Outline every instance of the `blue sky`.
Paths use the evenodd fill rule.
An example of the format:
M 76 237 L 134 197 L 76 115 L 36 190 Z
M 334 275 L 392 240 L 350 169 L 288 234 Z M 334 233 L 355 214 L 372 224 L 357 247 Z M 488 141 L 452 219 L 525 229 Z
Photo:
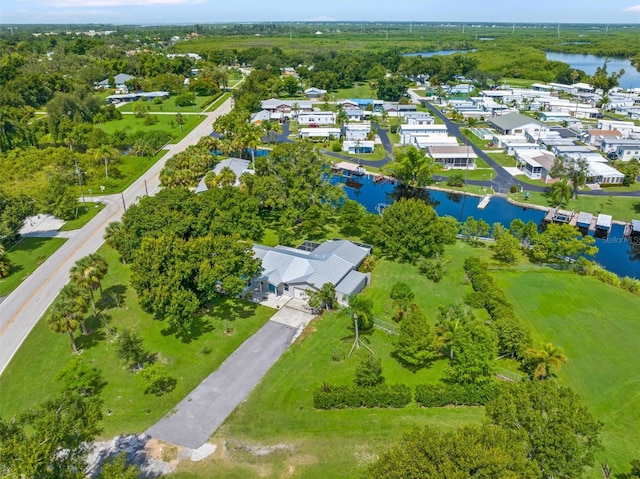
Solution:
M 130 24 L 241 22 L 330 20 L 345 21 L 417 21 L 496 22 L 603 23 L 640 23 L 640 0 L 616 0 L 609 2 L 598 0 L 539 0 L 528 2 L 520 0 L 332 0 L 108 0 L 0 0 L 0 23 L 55 23 L 62 24 L 85 23 L 107 23 Z

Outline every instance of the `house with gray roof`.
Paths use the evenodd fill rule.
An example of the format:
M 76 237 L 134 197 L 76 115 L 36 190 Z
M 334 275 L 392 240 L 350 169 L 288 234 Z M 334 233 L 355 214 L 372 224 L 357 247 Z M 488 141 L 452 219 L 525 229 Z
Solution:
M 114 85 L 110 84 L 109 78 L 103 80 L 97 83 L 97 87 L 103 89 L 115 88 L 115 89 L 124 91 L 127 90 L 125 83 L 130 80 L 134 79 L 136 77 L 122 73 L 121 73 L 114 76 Z
M 372 250 L 372 246 L 354 243 L 344 239 L 334 239 L 318 245 L 314 244 L 304 249 L 281 246 L 272 247 L 261 245 L 253 245 L 254 255 L 262 261 L 262 273 L 257 277 L 252 279 L 249 288 L 252 294 L 259 294 L 263 296 L 288 296 L 293 298 L 306 299 L 309 291 L 318 291 L 327 283 L 333 284 L 336 289 L 336 298 L 339 303 L 346 304 L 349 296 L 361 292 L 370 280 L 370 276 L 356 270 Z
M 240 182 L 240 177 L 244 172 L 254 174 L 253 170 L 249 168 L 251 161 L 237 158 L 228 158 L 217 163 L 212 172 L 217 175 L 225 168 L 231 169 L 235 175 L 236 179 L 234 186 L 239 186 Z M 205 183 L 205 177 L 203 177 L 198 184 L 195 190 L 196 194 L 209 190 Z
M 517 113 L 510 113 L 504 115 L 492 117 L 488 119 L 490 125 L 504 135 L 523 135 L 526 131 L 533 130 L 538 130 L 544 127 L 542 123 L 528 116 Z

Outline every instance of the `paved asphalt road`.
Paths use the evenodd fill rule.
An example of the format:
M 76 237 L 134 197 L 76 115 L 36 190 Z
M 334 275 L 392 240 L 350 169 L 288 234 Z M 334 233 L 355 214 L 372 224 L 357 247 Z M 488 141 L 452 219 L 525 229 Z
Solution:
M 148 429 L 145 433 L 152 437 L 173 444 L 194 449 L 200 448 L 222 424 L 235 408 L 240 404 L 287 348 L 295 337 L 299 329 L 270 320 L 257 332 L 236 349 L 220 366 L 177 405 L 174 412 L 169 414 Z
M 76 261 L 86 255 L 94 252 L 103 244 L 103 234 L 108 223 L 119 220 L 123 213 L 123 200 L 126 206 L 136 202 L 138 198 L 145 195 L 145 181 L 149 194 L 153 195 L 159 189 L 159 174 L 166 160 L 196 143 L 201 137 L 209 135 L 211 131 L 211 125 L 217 116 L 227 113 L 231 110 L 231 100 L 227 100 L 215 112 L 206 114 L 207 118 L 182 140 L 170 148 L 167 154 L 152 167 L 121 195 L 102 198 L 107 206 L 73 237 L 65 243 L 0 304 L 0 375 L 28 334 L 69 279 L 69 271 Z

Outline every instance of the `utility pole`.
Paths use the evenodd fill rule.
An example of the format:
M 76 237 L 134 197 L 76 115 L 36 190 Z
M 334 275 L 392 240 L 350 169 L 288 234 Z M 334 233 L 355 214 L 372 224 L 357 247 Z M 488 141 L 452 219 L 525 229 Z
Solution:
M 88 211 L 82 186 L 82 179 L 81 181 L 82 172 L 78 165 L 77 160 L 74 156 L 74 158 L 75 170 L 78 177 L 78 180 L 82 198 L 82 201 L 84 206 L 85 212 Z

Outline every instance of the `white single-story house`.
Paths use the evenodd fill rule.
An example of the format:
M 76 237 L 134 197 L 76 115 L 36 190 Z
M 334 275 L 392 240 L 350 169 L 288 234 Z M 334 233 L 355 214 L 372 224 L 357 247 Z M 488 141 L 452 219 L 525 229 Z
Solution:
M 358 108 L 356 109 L 345 109 L 344 112 L 346 114 L 348 121 L 361 121 L 370 116 L 370 112 L 365 111 Z
M 487 119 L 490 125 L 504 135 L 523 135 L 526 131 L 533 130 L 537 130 L 544 128 L 541 122 L 520 113 L 511 113 L 494 117 Z
M 546 182 L 550 182 L 554 180 L 553 178 L 549 176 L 549 172 L 552 168 L 556 158 L 554 154 L 545 150 L 527 150 L 516 152 L 516 159 L 519 167 L 528 178 L 535 179 L 540 179 Z
M 438 163 L 446 169 L 474 169 L 477 156 L 470 146 L 431 146 L 427 148 L 428 154 Z
M 630 150 L 636 150 L 640 149 L 640 140 L 630 139 L 624 139 L 606 138 L 606 137 L 601 140 L 600 145 L 600 150 L 606 153 L 616 153 L 617 155 L 617 150 L 621 147 Z
M 305 100 L 292 100 L 294 101 L 276 99 L 272 98 L 272 99 L 262 101 L 261 108 L 272 113 L 280 113 L 286 118 L 305 112 L 312 112 L 313 110 L 312 102 Z
M 327 93 L 327 90 L 312 87 L 305 90 L 304 89 L 304 93 L 307 98 L 313 98 L 315 99 L 320 98 Z
M 459 144 L 457 138 L 455 137 L 442 134 L 434 134 L 430 135 L 428 134 L 426 135 L 416 135 L 412 137 L 414 143 L 412 144 L 421 149 L 426 149 L 431 146 L 458 146 Z
M 273 295 L 277 297 L 285 296 L 307 300 L 309 291 L 318 291 L 327 283 L 335 285 L 337 301 L 341 304 L 347 304 L 349 296 L 359 293 L 370 281 L 370 275 L 358 272 L 357 268 L 371 252 L 373 246 L 353 243 L 347 240 L 335 239 L 318 245 L 309 252 L 310 248 L 300 249 L 283 246 L 272 247 L 260 245 L 253 245 L 254 255 L 262 261 L 262 274 L 250 281 L 251 294 Z
M 413 125 L 421 125 L 425 124 L 426 125 L 435 123 L 434 117 L 427 113 L 423 112 L 409 112 L 404 114 L 404 119 L 406 124 Z
M 635 123 L 630 121 L 610 120 L 598 120 L 597 125 L 597 129 L 606 130 L 617 130 L 621 132 L 624 138 L 627 138 L 634 131 L 640 127 L 636 127 Z
M 103 80 L 97 83 L 97 88 L 101 89 L 105 89 L 114 88 L 123 91 L 127 91 L 126 82 L 135 78 L 134 76 L 122 73 L 113 76 L 115 85 L 110 84 L 109 78 Z
M 624 180 L 624 174 L 607 164 L 603 162 L 589 162 L 588 164 L 587 183 L 608 184 L 622 184 Z
M 622 133 L 617 130 L 602 130 L 592 129 L 586 131 L 585 138 L 587 144 L 594 146 L 599 146 L 603 139 L 607 138 L 614 139 L 622 139 Z
M 300 128 L 299 131 L 299 137 L 303 139 L 309 139 L 313 140 L 320 141 L 328 139 L 336 139 L 340 138 L 341 134 L 340 128 Z
M 213 173 L 217 175 L 221 172 L 223 168 L 228 168 L 232 170 L 235 175 L 236 179 L 234 186 L 239 186 L 240 182 L 240 176 L 244 173 L 254 174 L 254 170 L 249 168 L 251 163 L 250 160 L 246 160 L 237 158 L 228 158 L 217 163 L 213 169 Z M 205 183 L 205 178 L 203 177 L 198 184 L 195 190 L 195 193 L 201 193 L 209 189 Z
M 370 153 L 374 152 L 375 146 L 375 142 L 366 140 L 344 140 L 342 146 L 342 151 L 347 152 L 351 154 Z
M 524 151 L 539 150 L 540 148 L 539 144 L 530 142 L 523 142 L 518 141 L 514 142 L 505 142 L 505 150 L 508 155 L 514 155 L 517 153 L 515 152 Z
M 140 100 L 146 101 L 149 100 L 153 100 L 157 98 L 161 98 L 164 100 L 168 99 L 171 93 L 164 91 L 155 91 L 153 92 L 143 92 L 122 94 L 118 94 L 110 95 L 105 98 L 105 103 L 109 104 L 113 103 L 113 104 L 134 102 Z
M 491 139 L 491 145 L 497 148 L 506 148 L 506 144 L 510 142 L 526 142 L 528 138 L 524 135 L 502 135 L 494 134 Z
M 559 123 L 567 121 L 567 122 L 572 120 L 573 116 L 568 113 L 564 111 L 543 111 L 539 112 L 540 118 L 542 121 L 550 123 Z
M 634 158 L 640 159 L 640 140 L 635 140 L 638 142 L 634 144 L 629 144 L 619 145 L 615 151 L 618 159 L 622 161 L 628 161 Z
M 333 125 L 335 122 L 335 113 L 328 111 L 316 111 L 312 112 L 299 113 L 297 120 L 301 126 L 326 125 Z
M 413 144 L 412 136 L 417 136 L 429 134 L 441 134 L 448 135 L 448 130 L 446 125 L 433 123 L 434 124 L 401 124 L 399 130 L 402 145 L 409 145 Z
M 371 122 L 364 122 L 362 123 L 353 123 L 345 124 L 342 129 L 343 131 L 343 135 L 346 140 L 366 140 L 371 131 Z

